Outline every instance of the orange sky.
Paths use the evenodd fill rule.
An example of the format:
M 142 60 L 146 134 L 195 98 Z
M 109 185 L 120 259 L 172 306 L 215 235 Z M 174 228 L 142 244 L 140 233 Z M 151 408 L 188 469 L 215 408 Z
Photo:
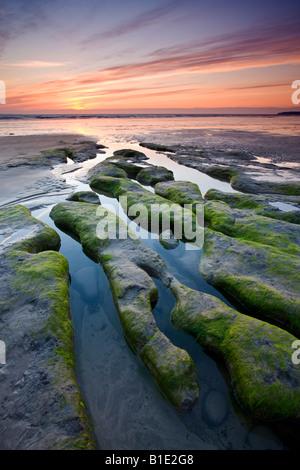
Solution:
M 107 2 L 101 16 L 93 1 L 73 6 L 72 13 L 62 6 L 68 2 L 54 1 L 52 10 L 34 0 L 24 19 L 20 6 L 25 4 L 23 0 L 11 0 L 0 9 L 0 19 L 6 19 L 0 28 L 0 35 L 4 40 L 1 48 L 1 79 L 6 83 L 6 104 L 0 106 L 0 113 L 58 113 L 71 112 L 98 113 L 104 110 L 117 111 L 131 109 L 171 109 L 250 108 L 293 108 L 291 83 L 300 77 L 300 22 L 295 15 L 287 15 L 287 8 L 281 15 L 279 6 L 269 18 L 264 15 L 265 11 L 260 2 L 253 1 L 252 10 L 245 6 L 238 8 L 239 3 L 233 0 L 227 3 L 227 10 L 220 1 L 219 9 L 210 7 L 210 2 L 202 2 L 202 11 L 197 1 L 187 0 L 183 11 L 182 2 L 157 0 L 151 5 L 130 0 L 125 10 L 119 0 L 112 0 L 115 5 L 120 5 L 119 14 L 113 14 Z M 85 21 L 80 23 L 81 16 L 85 16 Z

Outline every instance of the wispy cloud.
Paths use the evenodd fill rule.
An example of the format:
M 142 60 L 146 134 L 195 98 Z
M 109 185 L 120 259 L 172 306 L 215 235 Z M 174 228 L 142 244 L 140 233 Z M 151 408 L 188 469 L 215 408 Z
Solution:
M 33 32 L 41 28 L 49 27 L 49 17 L 46 12 L 45 6 L 48 5 L 48 1 L 41 2 L 40 0 L 1 0 L 1 9 L 0 18 L 4 20 L 0 24 L 0 53 L 1 55 L 8 42 L 15 38 L 23 35 L 27 32 Z
M 27 61 L 23 61 L 15 63 L 5 63 L 1 65 L 5 67 L 6 68 L 12 68 L 16 67 L 25 68 L 40 68 L 59 67 L 64 66 L 69 64 L 72 62 L 51 62 L 47 61 L 31 60 L 25 60 Z
M 213 94 L 217 94 L 208 78 L 203 86 L 200 82 L 206 74 L 210 74 L 210 81 L 213 73 L 214 85 L 219 84 L 218 89 L 227 92 L 228 96 L 241 95 L 238 90 L 249 90 L 248 94 L 261 93 L 258 89 L 274 89 L 273 94 L 280 94 L 288 84 L 283 81 L 289 80 L 284 74 L 267 84 L 263 68 L 285 64 L 300 64 L 300 18 L 296 17 L 282 23 L 267 19 L 264 24 L 205 37 L 201 40 L 192 40 L 182 43 L 178 38 L 178 44 L 170 43 L 170 47 L 162 47 L 145 56 L 141 48 L 137 47 L 138 54 L 129 54 L 125 57 L 130 59 L 124 66 L 124 57 L 114 58 L 113 66 L 96 67 L 92 71 L 89 64 L 87 73 L 81 73 L 84 69 L 78 58 L 76 72 L 64 69 L 63 78 L 50 80 L 53 75 L 51 70 L 72 63 L 58 60 L 62 57 L 57 55 L 57 61 L 51 60 L 53 55 L 48 56 L 38 55 L 46 60 L 35 60 L 30 59 L 3 64 L 7 67 L 25 69 L 33 68 L 50 69 L 42 73 L 49 80 L 38 83 L 35 75 L 36 83 L 8 89 L 8 101 L 12 106 L 23 105 L 33 110 L 39 106 L 44 110 L 49 103 L 58 109 L 71 106 L 72 100 L 79 100 L 95 107 L 101 107 L 103 103 L 122 101 L 130 103 L 131 98 L 150 101 L 152 97 L 175 97 L 187 96 L 192 103 L 192 95 L 196 96 Z M 95 46 L 99 40 L 119 38 L 133 31 L 140 30 L 160 21 L 172 18 L 170 11 L 174 10 L 179 4 L 179 0 L 173 0 L 139 14 L 128 20 L 118 24 L 109 30 L 90 35 L 85 41 L 84 45 L 91 45 L 91 52 L 95 51 Z M 246 83 L 239 83 L 238 78 L 224 86 L 217 74 L 251 69 L 262 69 L 261 73 L 253 71 Z M 7 27 L 0 30 L 0 40 L 2 35 L 7 39 L 10 34 L 17 34 L 17 25 L 24 32 L 30 22 L 35 26 L 35 20 L 30 13 L 27 22 L 12 22 L 12 32 Z M 46 17 L 41 12 L 41 18 L 47 23 Z M 124 37 L 124 43 L 120 42 L 122 48 L 127 45 Z M 24 0 L 15 0 L 20 4 Z
M 264 84 L 250 85 L 230 87 L 227 87 L 226 90 L 236 91 L 237 90 L 248 90 L 257 89 L 272 88 L 287 87 L 289 90 L 291 86 L 291 83 L 289 82 L 285 82 L 287 83 L 276 83 Z
M 138 31 L 147 27 L 158 21 L 161 21 L 166 15 L 170 15 L 179 4 L 179 0 L 174 0 L 164 5 L 148 10 L 142 13 L 127 21 L 123 21 L 118 25 L 107 30 L 102 31 L 98 33 L 92 34 L 90 37 L 83 41 L 81 45 L 84 47 L 99 41 L 108 40 L 114 38 L 118 38 L 126 34 Z

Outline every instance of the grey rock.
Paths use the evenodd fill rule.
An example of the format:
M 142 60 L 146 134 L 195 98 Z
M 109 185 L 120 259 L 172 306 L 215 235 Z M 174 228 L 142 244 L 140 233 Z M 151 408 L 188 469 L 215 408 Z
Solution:
M 174 236 L 173 232 L 170 230 L 166 230 L 162 232 L 159 237 L 159 241 L 160 243 L 165 249 L 170 250 L 177 248 L 179 246 L 179 242 Z
M 223 394 L 217 391 L 211 391 L 204 397 L 203 410 L 203 416 L 207 423 L 214 426 L 217 426 L 224 422 L 227 416 L 229 408 L 228 398 Z
M 69 201 L 73 201 L 90 203 L 95 204 L 100 204 L 100 200 L 98 195 L 95 193 L 91 191 L 81 191 L 72 194 L 66 199 Z

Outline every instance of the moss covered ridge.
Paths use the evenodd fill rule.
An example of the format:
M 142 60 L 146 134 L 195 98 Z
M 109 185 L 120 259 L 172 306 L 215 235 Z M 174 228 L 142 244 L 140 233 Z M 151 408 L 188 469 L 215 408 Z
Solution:
M 221 201 L 208 201 L 205 205 L 205 220 L 213 230 L 224 233 L 226 235 L 237 238 L 256 242 L 262 244 L 276 247 L 282 251 L 292 255 L 300 256 L 300 227 L 294 224 L 259 215 L 244 209 L 232 208 L 225 202 Z
M 118 173 L 114 170 L 115 176 L 112 176 L 112 171 L 109 164 L 100 164 L 90 175 L 90 185 L 93 190 L 112 196 L 118 199 L 128 216 L 133 219 L 138 216 L 141 227 L 153 232 L 160 233 L 165 230 L 170 229 L 174 232 L 175 226 L 180 234 L 177 238 L 187 242 L 195 242 L 202 245 L 203 239 L 203 228 L 192 210 L 193 208 L 192 204 L 184 208 L 179 204 L 149 191 L 136 182 L 124 177 L 119 171 L 125 172 L 115 167 Z M 163 225 L 168 223 L 168 227 Z
M 300 211 L 295 209 L 294 211 L 284 211 L 271 205 L 270 203 L 277 200 L 279 196 L 266 196 L 249 194 L 233 193 L 227 193 L 214 189 L 209 189 L 205 195 L 205 200 L 211 201 L 212 200 L 225 202 L 227 204 L 232 208 L 240 209 L 248 211 L 253 217 L 253 214 L 281 220 L 296 224 L 300 224 Z M 295 196 L 281 196 L 281 200 L 299 205 L 300 201 L 299 197 Z
M 109 280 L 112 293 L 124 332 L 133 349 L 137 352 L 153 376 L 162 391 L 178 409 L 184 411 L 189 409 L 193 406 L 199 395 L 198 377 L 194 363 L 186 351 L 173 345 L 164 334 L 159 331 L 152 313 L 152 306 L 157 300 L 157 289 L 150 276 L 159 277 L 167 286 L 170 281 L 170 276 L 167 271 L 164 263 L 158 255 L 134 237 L 118 238 L 121 232 L 127 231 L 127 227 L 117 216 L 101 206 L 97 208 L 92 204 L 73 202 L 65 202 L 57 205 L 53 208 L 50 215 L 58 227 L 71 231 L 79 238 L 85 252 L 94 259 L 101 263 Z M 117 230 L 117 238 L 98 238 L 97 233 L 97 227 L 115 222 Z
M 200 265 L 200 271 L 206 280 L 217 288 L 222 289 L 230 294 L 253 315 L 280 325 L 296 336 L 300 336 L 299 260 L 297 256 L 289 255 L 277 248 L 249 241 L 233 238 L 206 228 L 203 254 Z
M 300 228 L 297 224 L 264 216 L 265 210 L 269 213 L 268 204 L 263 197 L 252 197 L 248 195 L 224 195 L 225 202 L 221 200 L 223 194 L 214 190 L 207 193 L 208 200 L 205 204 L 205 222 L 208 227 L 205 231 L 205 239 L 202 259 L 200 265 L 200 270 L 205 279 L 210 283 L 228 293 L 235 298 L 250 312 L 255 316 L 266 319 L 272 323 L 278 324 L 296 336 L 300 337 L 300 298 L 299 294 L 300 276 L 300 264 L 299 260 L 300 248 Z
M 11 331 L 9 321 L 18 316 L 18 310 L 26 312 L 26 321 L 21 332 L 14 331 L 15 336 L 11 336 L 8 356 L 11 349 L 11 356 L 22 341 L 22 337 L 31 336 L 33 341 L 42 347 L 35 346 L 36 353 L 30 357 L 28 367 L 32 372 L 32 376 L 26 376 L 25 382 L 29 385 L 22 390 L 20 404 L 25 400 L 27 412 L 26 418 L 34 422 L 40 419 L 49 412 L 48 407 L 54 401 L 57 405 L 51 405 L 52 414 L 48 415 L 49 419 L 40 424 L 40 441 L 38 445 L 44 448 L 83 449 L 91 449 L 95 447 L 87 412 L 76 379 L 73 337 L 73 328 L 71 320 L 69 302 L 69 268 L 67 260 L 57 251 L 60 245 L 60 237 L 53 229 L 31 216 L 30 211 L 21 205 L 0 210 L 0 225 L 2 233 L 6 234 L 1 255 L 2 269 L 5 265 L 5 290 L 1 292 L 3 301 L 1 305 L 3 325 L 3 331 Z M 48 378 L 46 385 L 33 385 L 34 374 L 42 374 Z M 16 366 L 10 376 L 13 382 L 13 374 L 23 374 Z M 38 403 L 34 398 L 33 391 L 36 386 L 39 397 Z M 18 388 L 14 388 L 13 393 L 18 396 Z M 15 413 L 22 413 L 21 409 L 15 409 Z M 27 410 L 32 409 L 31 416 Z M 27 357 L 26 349 L 23 357 Z
M 159 182 L 155 185 L 154 189 L 156 194 L 171 201 L 183 206 L 188 204 L 191 205 L 192 211 L 196 213 L 196 207 L 204 202 L 199 188 L 197 184 L 186 181 L 170 181 L 166 182 Z
M 215 297 L 191 289 L 181 284 L 168 272 L 164 263 L 158 255 L 146 247 L 138 240 L 112 240 L 104 242 L 96 237 L 96 225 L 99 221 L 99 208 L 97 219 L 95 206 L 79 203 L 61 203 L 54 207 L 51 215 L 58 225 L 72 231 L 78 235 L 85 251 L 91 254 L 101 262 L 108 277 L 124 331 L 129 340 L 153 375 L 160 387 L 173 403 L 181 403 L 181 409 L 188 409 L 195 398 L 195 392 L 198 386 L 193 362 L 183 350 L 177 348 L 158 330 L 151 312 L 151 306 L 157 298 L 156 287 L 147 273 L 158 278 L 172 291 L 176 298 L 176 304 L 171 319 L 175 327 L 183 330 L 194 336 L 202 347 L 216 351 L 222 356 L 230 372 L 233 387 L 237 398 L 242 407 L 257 416 L 264 419 L 299 418 L 300 406 L 300 369 L 292 363 L 292 343 L 296 338 L 291 334 L 266 322 L 249 317 L 234 310 Z
M 240 403 L 244 408 L 260 418 L 269 419 L 294 418 L 300 419 L 300 368 L 292 363 L 291 352 L 291 345 L 296 338 L 289 333 L 277 327 L 242 314 L 232 309 L 216 298 L 210 295 L 195 291 L 174 280 L 170 286 L 176 298 L 176 304 L 171 317 L 174 326 L 187 332 L 194 336 L 202 347 L 218 352 L 222 356 L 229 370 L 235 392 Z

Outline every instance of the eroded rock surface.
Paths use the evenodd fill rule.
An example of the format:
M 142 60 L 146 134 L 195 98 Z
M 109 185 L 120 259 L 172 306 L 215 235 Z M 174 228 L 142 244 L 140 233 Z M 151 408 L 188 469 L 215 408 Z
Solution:
M 94 448 L 94 444 L 80 391 L 76 382 L 73 339 L 73 329 L 70 317 L 68 281 L 68 262 L 62 255 L 56 252 L 60 244 L 60 238 L 54 230 L 32 217 L 25 207 L 19 205 L 0 210 L 1 249 L 0 254 L 1 286 L 1 339 L 6 343 L 6 365 L 0 365 L 0 403 L 0 424 L 1 428 L 0 449 L 42 449 Z
M 100 206 L 96 209 L 94 205 L 82 203 L 68 202 L 56 205 L 50 213 L 57 226 L 71 231 L 78 236 L 85 252 L 101 263 L 108 277 L 111 289 L 125 334 L 133 347 L 137 351 L 162 390 L 175 406 L 181 410 L 187 410 L 193 406 L 199 395 L 197 372 L 193 362 L 187 352 L 175 346 L 159 331 L 153 316 L 151 304 L 155 303 L 157 299 L 157 289 L 150 276 L 160 277 L 167 285 L 170 281 L 170 276 L 167 271 L 164 263 L 158 255 L 150 249 L 144 246 L 133 234 L 126 237 L 127 227 L 119 218 Z M 115 224 L 117 238 L 99 238 L 100 230 L 106 223 L 112 228 Z
M 81 191 L 73 193 L 67 198 L 67 200 L 72 201 L 83 202 L 95 204 L 100 204 L 100 200 L 98 195 L 95 193 L 91 191 Z
M 203 276 L 209 283 L 231 295 L 253 315 L 257 315 L 279 324 L 297 336 L 300 336 L 300 318 L 299 275 L 300 271 L 299 256 L 291 255 L 277 248 L 252 241 L 234 238 L 206 228 L 203 254 L 200 265 L 200 270 Z
M 201 346 L 219 353 L 225 361 L 229 369 L 233 385 L 241 405 L 255 415 L 266 419 L 299 417 L 300 411 L 300 368 L 292 363 L 291 354 L 291 345 L 296 339 L 293 335 L 277 327 L 257 319 L 244 315 L 229 307 L 214 296 L 193 290 L 173 280 L 170 287 L 176 298 L 176 304 L 171 317 L 174 326 L 187 332 L 194 336 Z

